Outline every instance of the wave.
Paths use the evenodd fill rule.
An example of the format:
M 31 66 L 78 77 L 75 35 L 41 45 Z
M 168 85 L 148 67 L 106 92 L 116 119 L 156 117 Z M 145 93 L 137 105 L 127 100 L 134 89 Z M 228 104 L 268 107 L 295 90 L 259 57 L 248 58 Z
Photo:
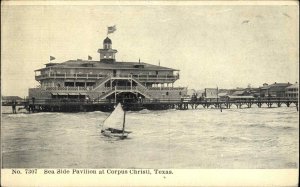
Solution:
M 297 129 L 295 127 L 287 126 L 272 125 L 270 126 L 271 125 L 261 124 L 251 124 L 246 126 L 249 126 L 247 127 L 256 128 L 264 128 L 271 129 L 276 130 L 274 129 L 283 130 L 293 130 Z
M 62 115 L 65 113 L 55 112 L 40 112 L 36 113 L 29 113 L 27 114 L 35 116 L 50 115 Z
M 107 114 L 107 112 L 97 111 L 92 111 L 94 112 L 90 112 L 88 113 L 95 114 Z
M 20 113 L 16 113 L 18 114 L 8 114 L 7 117 L 12 118 L 17 118 L 24 117 L 28 117 L 28 114 Z
M 213 138 L 215 140 L 234 143 L 247 142 L 245 143 L 250 142 L 266 142 L 266 143 L 270 142 L 277 141 L 276 139 L 264 138 L 254 138 L 246 137 L 240 136 L 242 137 L 235 137 L 237 136 L 229 137 L 220 136 Z
M 241 137 L 230 137 L 220 136 L 216 136 L 218 137 L 214 137 L 213 140 L 228 142 L 241 142 L 252 141 L 252 140 L 251 138 Z
M 143 114 L 147 114 L 151 113 L 151 111 L 147 109 L 144 109 L 140 111 L 137 113 Z

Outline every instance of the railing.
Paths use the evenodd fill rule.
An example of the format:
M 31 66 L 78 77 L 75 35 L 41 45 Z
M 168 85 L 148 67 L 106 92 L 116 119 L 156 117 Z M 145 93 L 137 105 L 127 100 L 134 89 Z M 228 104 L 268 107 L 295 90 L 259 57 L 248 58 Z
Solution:
M 101 95 L 96 99 L 94 100 L 97 100 L 102 99 L 115 91 L 138 91 L 142 94 L 149 98 L 151 97 L 146 91 L 148 90 L 144 88 L 139 85 L 137 86 L 121 86 L 111 87 L 113 88 L 109 87 L 105 87 L 104 90 L 106 90 L 105 93 L 104 93 Z
M 35 99 L 33 104 L 32 99 L 28 99 L 24 100 L 22 104 L 24 103 L 40 105 L 46 104 L 68 104 L 66 103 L 73 104 L 91 104 L 104 103 L 102 104 L 114 103 L 114 99 L 101 99 L 101 96 L 99 98 L 94 100 L 84 99 L 73 99 L 69 98 L 59 99 Z M 228 103 L 239 103 L 239 101 L 204 101 L 206 100 L 198 101 L 194 101 L 190 99 L 181 98 L 175 99 L 169 98 L 171 99 L 148 99 L 144 98 L 138 100 L 132 99 L 130 102 L 130 99 L 125 99 L 129 102 L 135 103 L 152 104 L 160 104 L 158 103 L 167 104 L 178 104 L 182 103 L 197 104 L 218 104 L 216 103 L 222 104 L 227 102 Z M 268 100 L 268 102 L 274 102 L 272 103 L 281 102 L 290 102 L 298 103 L 298 98 L 280 98 L 280 100 L 275 100 L 278 98 L 276 98 L 272 100 Z M 248 101 L 249 103 L 262 102 L 267 102 L 267 100 L 260 100 L 256 99 L 254 100 Z M 115 91 L 114 89 L 110 90 L 102 95 L 103 96 Z M 8 103 L 2 102 L 2 106 L 3 105 L 7 104 L 8 105 L 12 103 L 6 102 Z
M 112 77 L 108 76 L 102 80 L 95 85 L 93 89 L 95 90 L 104 85 L 106 81 L 107 81 Z
M 147 89 L 152 90 L 184 90 L 187 88 L 185 87 L 150 87 Z
M 44 90 L 51 91 L 84 91 L 91 90 L 94 88 L 92 87 L 48 87 L 44 88 Z
M 132 86 L 117 86 L 116 85 L 115 90 L 136 90 L 136 87 L 134 86 L 130 87 Z M 114 88 L 113 87 L 113 89 L 114 89 Z
M 159 80 L 168 80 L 173 81 L 179 79 L 179 76 L 177 75 L 133 75 L 133 78 L 137 78 L 136 79 L 145 81 L 146 80 L 153 80 L 153 79 L 158 81 Z
M 110 89 L 108 90 L 104 93 L 94 100 L 95 101 L 103 99 L 103 97 L 105 97 L 114 92 L 116 90 L 112 89 Z
M 43 74 L 35 76 L 36 79 L 38 80 L 48 78 L 63 78 L 68 79 L 66 78 L 72 79 L 76 79 L 78 78 L 83 79 L 81 78 L 90 79 L 101 79 L 106 77 L 109 75 L 95 74 L 55 74 L 51 73 L 53 74 Z
M 193 97 L 189 99 L 192 101 L 200 101 L 209 102 L 278 102 L 293 101 L 298 101 L 298 98 L 282 97 L 266 97 L 248 98 L 193 98 Z
M 140 86 L 142 85 L 138 85 L 137 88 L 138 91 L 146 97 L 151 98 L 152 96 L 148 93 L 148 89 L 145 87 Z
M 139 80 L 134 78 L 135 77 L 131 77 L 133 81 L 134 81 L 139 85 L 141 86 L 139 87 L 142 87 L 146 89 L 147 89 Z
M 115 74 L 117 75 L 111 74 L 69 74 L 61 74 L 50 73 L 46 74 L 43 74 L 35 76 L 36 80 L 39 80 L 47 78 L 54 78 L 73 79 L 100 79 L 110 76 L 113 78 L 119 78 L 117 77 L 124 78 L 130 78 L 130 77 L 141 80 L 149 80 L 153 79 L 158 80 L 175 80 L 179 79 L 179 75 L 142 75 L 124 74 L 126 75 L 120 74 Z

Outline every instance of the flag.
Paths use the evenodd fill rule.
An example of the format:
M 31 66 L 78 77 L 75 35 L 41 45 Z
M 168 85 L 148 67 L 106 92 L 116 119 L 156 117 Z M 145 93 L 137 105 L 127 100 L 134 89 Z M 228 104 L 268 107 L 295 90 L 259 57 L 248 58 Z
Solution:
M 92 57 L 90 56 L 88 56 L 88 60 L 92 60 Z
M 116 25 L 108 27 L 108 29 L 107 34 L 114 33 L 112 32 L 116 31 Z
M 50 57 L 50 61 L 55 60 L 55 57 L 51 56 Z

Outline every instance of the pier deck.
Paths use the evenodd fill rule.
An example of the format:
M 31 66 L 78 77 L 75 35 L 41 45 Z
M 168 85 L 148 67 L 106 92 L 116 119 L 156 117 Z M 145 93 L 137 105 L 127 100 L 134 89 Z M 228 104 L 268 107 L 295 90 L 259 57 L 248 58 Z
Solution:
M 152 110 L 173 109 L 171 108 L 183 110 L 191 109 L 195 109 L 199 106 L 202 106 L 204 108 L 211 108 L 228 109 L 233 107 L 236 108 L 241 108 L 243 107 L 250 108 L 255 105 L 259 108 L 266 108 L 286 106 L 286 107 L 295 106 L 298 112 L 298 98 L 254 98 L 256 99 L 224 100 L 215 99 L 205 100 L 181 99 L 180 100 L 164 99 L 151 100 L 147 99 L 142 99 L 138 101 L 127 100 L 117 101 L 123 103 L 125 109 L 130 110 L 135 110 L 148 109 Z M 92 101 L 88 100 L 70 99 L 52 99 L 50 100 L 24 100 L 17 103 L 17 106 L 22 106 L 30 111 L 46 111 L 67 112 L 90 111 L 112 111 L 114 107 L 115 101 L 113 100 L 100 100 Z M 2 106 L 12 106 L 12 102 L 10 103 L 2 103 Z

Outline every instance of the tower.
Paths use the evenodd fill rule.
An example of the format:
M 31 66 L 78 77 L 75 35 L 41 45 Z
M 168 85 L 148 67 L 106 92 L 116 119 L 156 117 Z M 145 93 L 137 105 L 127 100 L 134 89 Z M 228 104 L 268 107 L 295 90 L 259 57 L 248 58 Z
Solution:
M 106 37 L 103 42 L 103 49 L 98 49 L 98 53 L 100 53 L 100 62 L 104 62 L 111 63 L 115 62 L 115 55 L 117 52 L 117 50 L 113 49 L 112 48 L 112 42 L 110 38 Z

